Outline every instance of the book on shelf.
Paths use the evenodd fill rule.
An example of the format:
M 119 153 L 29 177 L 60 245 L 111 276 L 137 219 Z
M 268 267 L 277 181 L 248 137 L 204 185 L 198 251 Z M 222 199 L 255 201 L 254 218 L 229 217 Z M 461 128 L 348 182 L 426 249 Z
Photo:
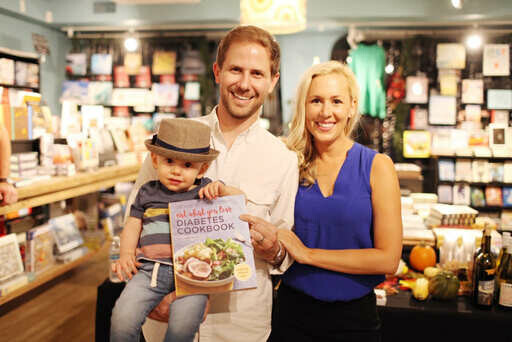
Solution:
M 484 183 L 488 183 L 491 181 L 490 170 L 490 166 L 488 161 L 486 160 L 473 160 L 472 163 L 472 181 L 475 182 Z
M 450 159 L 440 159 L 438 162 L 438 166 L 439 180 L 442 181 L 454 181 L 455 179 L 455 164 L 454 160 Z
M 146 66 L 141 66 L 139 67 L 139 71 L 135 77 L 135 87 L 142 88 L 149 88 L 151 85 L 151 76 L 149 66 L 145 65 Z
M 438 185 L 437 192 L 438 198 L 440 203 L 444 203 L 449 204 L 453 203 L 453 187 L 450 185 Z
M 152 70 L 153 75 L 173 74 L 175 73 L 176 57 L 176 51 L 166 51 L 158 50 L 153 53 L 153 57 Z
M 126 52 L 124 56 L 124 64 L 126 72 L 129 75 L 137 75 L 142 64 L 142 54 L 138 52 Z
M 510 210 L 502 210 L 501 215 L 501 229 L 503 230 L 512 231 L 512 210 L 508 209 Z
M 13 233 L 0 237 L 0 253 L 1 257 L 0 268 L 0 282 L 13 277 L 23 272 L 24 270 L 22 259 L 19 247 L 17 235 L 14 233 Z
M 480 207 L 484 207 L 486 204 L 485 199 L 485 195 L 483 189 L 478 187 L 471 187 L 471 206 Z
M 503 206 L 506 207 L 512 207 L 512 187 L 504 187 L 502 188 L 503 202 Z
M 58 254 L 64 253 L 69 251 L 83 244 L 83 239 L 78 228 L 74 215 L 70 213 L 66 215 L 56 217 L 49 220 L 49 224 L 54 238 L 57 249 Z
M 84 53 L 71 53 L 66 55 L 66 73 L 70 75 L 75 75 L 82 76 L 86 75 L 87 67 L 87 55 Z
M 130 87 L 130 82 L 128 74 L 125 67 L 123 66 L 115 66 L 114 69 L 114 86 L 117 88 L 126 88 Z
M 15 75 L 15 66 L 14 60 L 7 58 L 0 58 L 0 84 L 10 85 L 14 85 Z
M 504 163 L 498 162 L 491 162 L 489 163 L 490 167 L 490 174 L 491 182 L 497 182 L 502 183 L 504 180 Z
M 506 183 L 512 183 L 512 161 L 505 161 L 504 164 L 504 169 L 503 182 Z
M 471 160 L 469 159 L 457 159 L 455 163 L 455 180 L 458 181 L 465 181 L 470 182 L 472 179 L 472 167 Z
M 49 224 L 45 224 L 31 229 L 27 233 L 26 265 L 26 271 L 36 273 L 42 272 L 52 266 L 55 262 L 53 252 L 54 238 Z
M 485 192 L 486 202 L 488 206 L 499 206 L 499 207 L 503 206 L 502 189 L 501 187 L 495 186 L 488 186 L 485 188 Z
M 29 283 L 29 279 L 28 274 L 24 273 L 15 276 L 2 282 L 0 282 L 0 297 L 5 296 L 26 285 Z
M 468 184 L 464 183 L 457 183 L 453 185 L 453 204 L 458 205 L 470 205 L 471 201 L 470 200 L 470 188 Z
M 172 242 L 174 265 L 174 273 L 177 296 L 202 293 L 216 293 L 253 288 L 257 287 L 254 259 L 248 224 L 239 219 L 240 214 L 246 212 L 244 195 L 231 196 L 221 197 L 213 201 L 193 200 L 169 203 L 169 216 Z
M 91 73 L 97 75 L 110 75 L 112 71 L 112 55 L 110 54 L 93 54 L 91 57 Z

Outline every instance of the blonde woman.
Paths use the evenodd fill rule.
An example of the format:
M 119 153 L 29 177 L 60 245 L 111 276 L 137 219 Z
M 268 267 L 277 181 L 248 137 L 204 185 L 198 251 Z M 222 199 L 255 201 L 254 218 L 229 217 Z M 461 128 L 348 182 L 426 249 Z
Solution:
M 287 145 L 297 153 L 299 161 L 300 183 L 295 204 L 295 227 L 293 231 L 278 230 L 278 238 L 295 262 L 282 277 L 283 282 L 279 288 L 271 341 L 380 341 L 380 322 L 376 309 L 376 301 L 373 288 L 384 280 L 384 274 L 395 272 L 401 255 L 402 245 L 402 230 L 399 185 L 393 163 L 389 158 L 354 142 L 350 135 L 359 118 L 358 109 L 359 92 L 355 76 L 347 66 L 334 61 L 313 65 L 303 76 L 298 88 L 295 114 Z M 252 217 L 245 217 L 253 225 L 265 225 L 270 229 L 270 225 Z

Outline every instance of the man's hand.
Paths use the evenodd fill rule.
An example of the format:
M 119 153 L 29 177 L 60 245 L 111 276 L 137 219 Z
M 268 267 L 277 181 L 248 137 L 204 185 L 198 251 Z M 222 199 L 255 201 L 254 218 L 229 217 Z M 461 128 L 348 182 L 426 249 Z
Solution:
M 18 200 L 18 196 L 17 191 L 11 184 L 4 182 L 0 184 L 0 204 L 2 205 L 6 205 L 14 203 Z
M 258 217 L 245 214 L 240 216 L 240 219 L 249 223 L 251 239 L 255 252 L 266 261 L 270 263 L 275 259 L 280 247 L 277 235 L 278 229 L 270 223 Z
M 169 313 L 170 305 L 176 298 L 176 294 L 173 290 L 173 292 L 164 297 L 162 301 L 152 310 L 148 316 L 149 318 L 163 322 L 167 323 L 169 319 Z M 203 323 L 206 318 L 209 310 L 210 302 L 208 298 L 203 317 Z

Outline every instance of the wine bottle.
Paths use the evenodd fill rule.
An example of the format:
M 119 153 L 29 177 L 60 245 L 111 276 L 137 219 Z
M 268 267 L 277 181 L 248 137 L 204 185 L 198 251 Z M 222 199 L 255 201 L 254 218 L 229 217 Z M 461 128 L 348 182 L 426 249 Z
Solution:
M 483 247 L 476 258 L 474 267 L 473 278 L 473 301 L 475 305 L 484 308 L 490 308 L 493 304 L 494 300 L 495 284 L 496 259 L 491 252 L 491 230 L 485 228 L 483 240 Z
M 506 250 L 508 247 L 509 240 L 511 235 L 510 236 L 510 232 L 503 232 L 502 237 L 502 247 L 498 256 L 498 258 L 496 264 L 496 268 L 498 271 L 503 257 L 506 252 Z
M 509 236 L 505 240 L 506 244 L 503 245 L 503 255 L 502 260 L 498 269 L 497 274 L 499 295 L 498 304 L 503 307 L 512 308 L 512 240 Z

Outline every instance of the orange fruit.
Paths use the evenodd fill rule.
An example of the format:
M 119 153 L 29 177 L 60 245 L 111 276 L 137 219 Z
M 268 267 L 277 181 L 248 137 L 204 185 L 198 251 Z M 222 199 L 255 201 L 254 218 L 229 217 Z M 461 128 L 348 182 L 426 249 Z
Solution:
M 409 256 L 409 262 L 412 268 L 418 271 L 424 271 L 425 268 L 430 266 L 433 267 L 436 265 L 436 255 L 435 251 L 430 245 L 420 244 L 413 247 Z

